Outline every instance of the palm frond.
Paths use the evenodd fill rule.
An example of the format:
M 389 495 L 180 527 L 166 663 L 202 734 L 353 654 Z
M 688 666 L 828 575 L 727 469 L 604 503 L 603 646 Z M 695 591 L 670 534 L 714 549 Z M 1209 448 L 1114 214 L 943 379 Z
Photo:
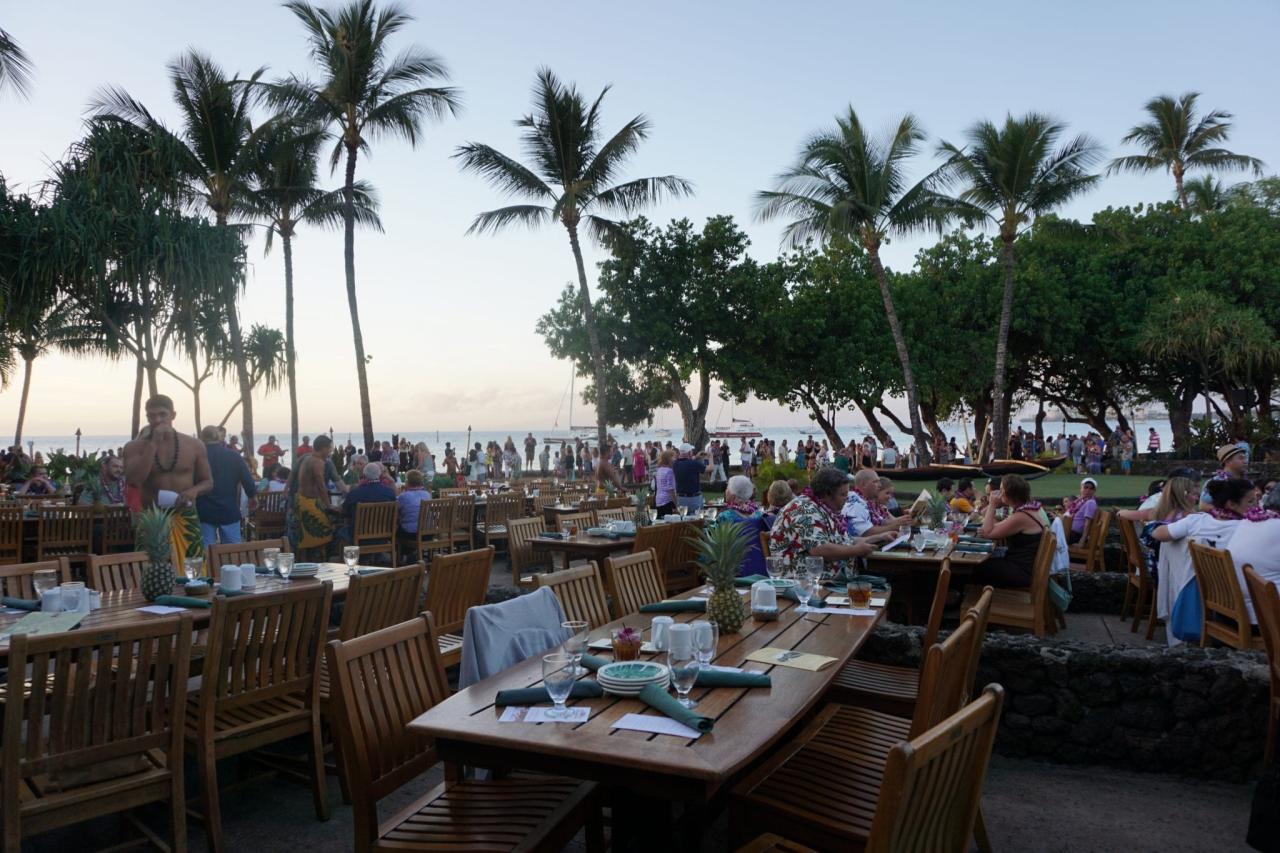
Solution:
M 0 91 L 6 86 L 11 88 L 21 97 L 26 98 L 30 96 L 34 71 L 34 65 L 29 57 L 14 38 L 4 30 L 0 28 Z
M 471 234 L 495 233 L 510 225 L 521 224 L 531 228 L 551 222 L 553 218 L 551 208 L 537 205 L 513 205 L 478 214 L 466 233 Z
M 607 210 L 617 210 L 629 215 L 638 210 L 652 205 L 668 198 L 676 198 L 692 195 L 693 185 L 689 180 L 673 175 L 668 175 L 631 180 L 594 194 L 593 203 Z
M 521 195 L 537 198 L 554 199 L 556 194 L 544 181 L 528 168 L 513 158 L 496 150 L 490 146 L 478 143 L 468 143 L 458 147 L 452 157 L 461 161 L 461 170 L 477 173 L 502 192 L 509 195 Z

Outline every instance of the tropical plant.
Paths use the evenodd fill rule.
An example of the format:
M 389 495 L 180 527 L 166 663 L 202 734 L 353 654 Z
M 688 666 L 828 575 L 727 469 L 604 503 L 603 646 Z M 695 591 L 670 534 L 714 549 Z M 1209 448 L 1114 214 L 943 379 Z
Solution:
M 341 191 L 323 190 L 318 185 L 318 161 L 323 135 L 317 131 L 304 129 L 291 122 L 281 121 L 262 139 L 262 146 L 256 157 L 256 183 L 250 199 L 255 217 L 265 222 L 267 227 L 266 252 L 270 252 L 274 236 L 278 235 L 282 246 L 285 274 L 285 352 L 291 420 L 291 448 L 299 445 L 299 421 L 296 384 L 296 355 L 294 325 L 294 286 L 292 241 L 299 223 L 327 228 L 336 227 L 344 222 L 344 197 Z M 381 223 L 376 213 L 377 200 L 370 186 L 361 181 L 354 184 L 356 222 L 381 232 Z
M 171 526 L 174 520 L 170 510 L 152 506 L 144 509 L 134 517 L 135 548 L 147 552 L 149 559 L 141 579 L 141 590 L 147 601 L 154 601 L 160 596 L 170 594 L 176 581 L 175 568 L 172 563 Z
M 372 446 L 374 440 L 363 334 L 361 330 L 355 277 L 354 238 L 358 201 L 355 176 L 358 153 L 369 151 L 369 141 L 382 135 L 397 136 L 416 146 L 424 122 L 457 113 L 460 96 L 456 88 L 424 85 L 431 81 L 448 80 L 443 60 L 415 47 L 391 56 L 388 39 L 413 19 L 397 5 L 385 5 L 380 11 L 371 0 L 353 0 L 335 12 L 318 9 L 301 0 L 284 3 L 306 30 L 311 55 L 324 76 L 318 83 L 293 75 L 268 87 L 272 100 L 303 124 L 331 128 L 335 144 L 330 162 L 335 167 L 345 153 L 345 181 L 343 189 L 344 253 L 347 299 L 351 318 L 365 447 Z
M 1001 127 L 983 119 L 967 130 L 967 144 L 964 148 L 942 141 L 939 151 L 948 157 L 943 174 L 946 180 L 958 182 L 963 187 L 955 200 L 957 212 L 972 223 L 989 222 L 996 226 L 1002 246 L 1003 291 L 996 343 L 992 395 L 993 427 L 993 457 L 1008 453 L 1009 395 L 1006 387 L 1007 351 L 1014 296 L 1015 240 L 1039 216 L 1049 212 L 1093 186 L 1100 178 L 1090 171 L 1102 154 L 1099 145 L 1086 135 L 1079 135 L 1054 149 L 1067 127 L 1044 115 L 1031 113 L 1019 118 L 1008 115 Z
M 701 531 L 698 535 L 688 539 L 697 551 L 705 577 L 714 589 L 708 599 L 706 612 L 709 619 L 716 623 L 722 633 L 733 634 L 740 630 L 746 618 L 745 605 L 735 586 L 738 571 L 747 553 L 750 541 L 756 534 L 744 524 L 722 521 Z
M 28 97 L 31 87 L 31 79 L 34 69 L 33 63 L 14 38 L 4 30 L 0 28 L 0 91 L 7 86 L 13 89 L 19 96 Z
M 797 164 L 778 176 L 775 189 L 757 193 L 757 216 L 763 220 L 791 217 L 782 235 L 794 248 L 813 238 L 824 244 L 846 240 L 864 248 L 870 259 L 902 371 L 913 437 L 921 460 L 929 459 L 930 446 L 920 421 L 917 389 L 908 349 L 879 250 L 887 236 L 929 228 L 940 231 L 950 215 L 950 208 L 936 192 L 937 171 L 910 185 L 906 173 L 907 161 L 917 153 L 926 135 L 912 115 L 905 115 L 887 137 L 878 140 L 868 135 L 851 105 L 845 114 L 836 118 L 836 128 L 815 134 L 804 143 Z
M 1162 95 L 1152 99 L 1143 106 L 1150 119 L 1132 127 L 1122 139 L 1122 143 L 1138 145 L 1144 153 L 1114 158 L 1107 167 L 1108 173 L 1125 171 L 1134 172 L 1167 171 L 1173 174 L 1177 199 L 1184 209 L 1191 206 L 1184 179 L 1189 171 L 1248 170 L 1259 176 L 1264 164 L 1258 158 L 1234 153 L 1218 146 L 1225 142 L 1230 132 L 1232 114 L 1222 110 L 1211 110 L 1201 115 L 1195 113 L 1199 92 L 1188 92 L 1179 97 Z
M 284 335 L 277 329 L 255 324 L 250 330 L 244 341 L 245 362 L 251 389 L 260 385 L 267 391 L 278 390 L 286 380 L 287 364 Z M 224 373 L 229 373 L 236 368 L 225 355 L 216 363 Z M 223 427 L 241 402 L 236 399 L 218 424 Z
M 1184 189 L 1186 197 L 1186 208 L 1196 213 L 1201 214 L 1220 210 L 1226 206 L 1234 194 L 1234 189 L 1226 186 L 1212 175 L 1204 175 L 1197 178 L 1187 180 L 1184 185 Z
M 253 86 L 266 69 L 259 68 L 243 83 L 228 75 L 207 56 L 192 50 L 169 63 L 168 68 L 173 95 L 180 112 L 182 128 L 178 133 L 170 130 L 150 113 L 145 106 L 120 88 L 109 87 L 98 92 L 90 105 L 98 117 L 134 126 L 145 133 L 166 138 L 186 179 L 184 190 L 190 199 L 199 201 L 213 214 L 218 229 L 228 231 L 230 217 L 244 209 L 254 170 L 258 141 L 268 125 L 255 127 L 250 112 L 254 96 Z M 240 394 L 245 453 L 254 448 L 252 394 L 237 306 L 239 287 L 225 286 L 228 337 Z
M 675 175 L 634 179 L 615 184 L 627 160 L 649 135 L 650 123 L 643 113 L 634 117 L 607 140 L 602 135 L 600 108 L 609 85 L 590 104 L 576 86 L 563 84 L 548 67 L 538 70 L 533 95 L 533 111 L 514 122 L 521 130 L 527 165 L 485 144 L 471 142 L 456 149 L 462 170 L 477 173 L 504 193 L 531 201 L 479 213 L 467 233 L 495 232 L 518 223 L 529 227 L 558 222 L 565 228 L 576 265 L 582 314 L 592 357 L 599 445 L 606 446 L 609 414 L 608 385 L 604 353 L 593 310 L 579 236 L 579 226 L 585 226 L 596 240 L 606 245 L 622 236 L 621 224 L 600 214 L 619 212 L 630 215 L 668 196 L 682 196 L 691 193 L 691 183 Z

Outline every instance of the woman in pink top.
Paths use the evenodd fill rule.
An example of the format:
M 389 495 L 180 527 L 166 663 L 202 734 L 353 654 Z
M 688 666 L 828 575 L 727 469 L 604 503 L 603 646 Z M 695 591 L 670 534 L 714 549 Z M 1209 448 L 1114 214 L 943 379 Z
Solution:
M 637 444 L 633 451 L 633 474 L 634 482 L 641 484 L 647 482 L 647 458 L 642 446 Z

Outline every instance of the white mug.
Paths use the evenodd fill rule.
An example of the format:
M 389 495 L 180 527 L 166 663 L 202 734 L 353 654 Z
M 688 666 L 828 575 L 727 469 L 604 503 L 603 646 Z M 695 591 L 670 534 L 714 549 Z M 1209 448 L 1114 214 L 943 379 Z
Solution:
M 674 623 L 673 617 L 660 615 L 653 618 L 651 625 L 651 634 L 653 647 L 659 651 L 664 651 L 668 649 L 668 634 Z
M 687 623 L 672 624 L 667 632 L 670 651 L 678 656 L 687 657 L 692 655 L 693 643 L 693 630 L 691 625 Z
M 228 591 L 240 591 L 242 584 L 242 578 L 240 567 L 236 565 L 225 565 L 220 568 L 219 579 L 221 588 Z
M 62 601 L 61 590 L 58 588 L 53 588 L 44 591 L 41 597 L 41 612 L 54 613 L 62 612 Z
M 766 580 L 754 583 L 751 589 L 753 610 L 777 609 L 777 592 L 774 586 Z
M 256 568 L 254 564 L 250 563 L 244 563 L 239 566 L 242 589 L 251 590 L 255 588 L 256 584 Z

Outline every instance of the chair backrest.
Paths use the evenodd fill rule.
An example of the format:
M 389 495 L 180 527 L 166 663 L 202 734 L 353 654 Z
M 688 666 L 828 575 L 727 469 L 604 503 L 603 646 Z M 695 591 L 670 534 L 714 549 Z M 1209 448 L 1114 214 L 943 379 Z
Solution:
M 510 518 L 518 518 L 522 514 L 524 503 L 523 494 L 508 493 L 492 496 L 487 500 L 485 525 L 490 529 L 500 526 L 505 526 Z
M 416 538 L 420 543 L 443 538 L 447 538 L 453 527 L 453 512 L 454 502 L 450 499 L 437 498 L 423 501 L 419 504 Z
M 593 562 L 587 565 L 550 573 L 543 573 L 536 576 L 537 586 L 550 588 L 558 598 L 568 620 L 585 621 L 594 629 L 611 621 L 597 565 Z
M 475 550 L 443 555 L 434 560 L 428 574 L 426 609 L 433 615 L 439 634 L 455 633 L 461 630 L 468 608 L 484 603 L 494 556 L 493 545 Z
M 192 619 L 189 613 L 107 629 L 97 628 L 45 635 L 14 635 L 10 643 L 2 746 L 4 759 L 2 808 L 6 821 L 18 820 L 20 799 L 26 804 L 25 779 L 87 769 L 109 761 L 130 760 L 152 750 L 166 751 L 170 768 L 182 764 L 183 730 L 192 637 Z
M 966 615 L 958 627 L 944 640 L 926 649 L 919 685 L 918 698 L 915 706 L 910 729 L 911 736 L 919 735 L 956 711 L 969 698 L 965 683 L 970 655 L 973 653 L 975 628 L 973 619 Z
M 596 526 L 604 526 L 607 522 L 612 521 L 625 522 L 629 520 L 631 514 L 627 508 L 623 507 L 616 508 L 600 509 L 595 511 L 595 520 Z
M 545 525 L 541 516 L 527 518 L 511 518 L 506 523 L 508 539 L 507 543 L 509 558 L 511 563 L 513 584 L 520 587 L 523 574 L 528 569 L 536 565 L 550 566 L 549 555 L 536 555 L 532 547 L 532 540 L 545 531 Z
M 1249 565 L 1245 565 L 1243 569 L 1260 632 L 1263 640 L 1270 666 L 1273 695 L 1280 695 L 1280 595 L 1275 584 L 1264 579 Z
M 440 658 L 432 616 L 428 613 L 412 620 L 346 641 L 330 641 L 326 655 L 330 678 L 335 737 L 340 738 L 344 770 L 353 802 L 356 850 L 368 850 L 378 834 L 377 802 L 435 765 L 439 760 L 433 739 L 410 730 L 407 723 L 449 697 L 450 689 Z
M 633 555 L 648 551 L 652 551 L 659 566 L 663 566 L 662 557 L 671 551 L 677 531 L 674 524 L 660 523 L 638 528 L 632 550 Z
M 556 495 L 541 494 L 533 498 L 532 514 L 542 518 L 545 514 L 545 508 L 549 506 L 554 506 L 559 499 Z
M 101 506 L 99 510 L 102 521 L 102 548 L 104 552 L 110 553 L 120 548 L 133 549 L 135 542 L 132 515 L 127 506 Z
M 0 595 L 17 598 L 36 599 L 33 578 L 36 572 L 46 570 L 56 570 L 59 574 L 59 583 L 66 583 L 72 580 L 69 562 L 66 557 L 30 563 L 17 563 L 0 566 Z
M 1049 593 L 1048 588 L 1057 542 L 1055 534 L 1047 528 L 1042 534 L 1033 565 L 1030 593 L 1033 612 L 1033 630 L 1036 636 L 1043 636 L 1047 630 L 1046 618 L 1049 611 L 1048 598 Z
M 567 524 L 572 524 L 576 525 L 580 533 L 585 531 L 588 528 L 594 526 L 594 514 L 590 511 L 578 511 L 580 512 L 560 514 L 557 521 L 561 528 Z
M 936 643 L 941 626 L 951 577 L 950 558 L 944 558 L 940 568 L 923 640 L 923 648 L 927 649 Z M 768 533 L 762 533 L 763 537 Z
M 216 574 L 215 570 L 225 565 L 237 565 L 245 563 L 252 563 L 256 566 L 264 565 L 264 551 L 269 548 L 277 548 L 286 553 L 292 551 L 287 539 L 265 539 L 246 542 L 222 544 L 218 543 L 208 546 L 206 550 L 206 562 L 210 572 Z
M 474 522 L 475 510 L 475 498 L 463 489 L 462 493 L 448 498 L 453 501 L 453 530 L 469 531 Z
M 37 509 L 37 559 L 43 559 L 47 556 L 87 556 L 92 549 L 93 523 L 98 511 L 93 506 L 56 506 L 40 505 Z
M 1191 542 L 1189 548 L 1193 567 L 1201 595 L 1203 616 L 1202 639 L 1214 638 L 1240 649 L 1251 649 L 1251 625 L 1243 593 L 1230 552 Z
M 328 623 L 333 584 L 328 581 L 290 584 L 284 589 L 235 597 L 213 596 L 197 723 L 200 742 L 211 742 L 215 715 L 253 703 L 292 698 L 301 699 L 308 709 L 315 703 L 319 682 L 319 665 Z
M 977 673 L 995 593 L 992 587 L 986 586 L 964 618 L 971 619 L 974 628 L 973 645 L 965 677 L 964 702 L 969 701 L 973 696 Z
M 889 753 L 866 848 L 869 853 L 888 853 L 905 850 L 968 851 L 1003 701 L 1003 688 L 993 684 L 984 689 L 982 696 L 927 731 L 893 747 Z
M 140 589 L 142 573 L 150 563 L 150 556 L 145 552 L 127 552 L 107 555 L 90 555 L 88 563 L 88 579 L 90 587 L 103 593 L 107 593 Z
M 420 562 L 407 566 L 383 570 L 364 575 L 356 575 L 349 578 L 349 584 L 338 632 L 339 639 L 348 640 L 413 618 L 420 610 L 420 602 L 423 588 L 424 568 Z
M 0 564 L 20 562 L 23 540 L 24 510 L 18 505 L 0 506 Z
M 604 571 L 606 584 L 612 599 L 612 611 L 615 619 L 637 612 L 641 606 L 664 599 L 665 582 L 653 550 L 647 550 L 620 557 L 612 557 L 604 559 Z
M 257 500 L 257 506 L 253 514 L 254 528 L 258 536 L 269 536 L 277 532 L 281 533 L 285 530 L 288 495 L 287 491 L 259 493 Z
M 1095 554 L 1097 559 L 1096 568 L 1102 569 L 1102 556 L 1113 515 L 1111 510 L 1098 509 L 1091 521 L 1087 543 L 1089 550 Z
M 1148 568 L 1146 558 L 1138 539 L 1137 531 L 1133 522 L 1121 520 L 1118 525 L 1120 530 L 1123 551 L 1126 562 L 1126 573 L 1131 576 L 1145 580 L 1148 574 Z
M 352 540 L 355 545 L 369 544 L 369 540 L 377 541 L 388 540 L 394 537 L 398 524 L 398 503 L 394 501 L 360 502 L 356 507 Z

